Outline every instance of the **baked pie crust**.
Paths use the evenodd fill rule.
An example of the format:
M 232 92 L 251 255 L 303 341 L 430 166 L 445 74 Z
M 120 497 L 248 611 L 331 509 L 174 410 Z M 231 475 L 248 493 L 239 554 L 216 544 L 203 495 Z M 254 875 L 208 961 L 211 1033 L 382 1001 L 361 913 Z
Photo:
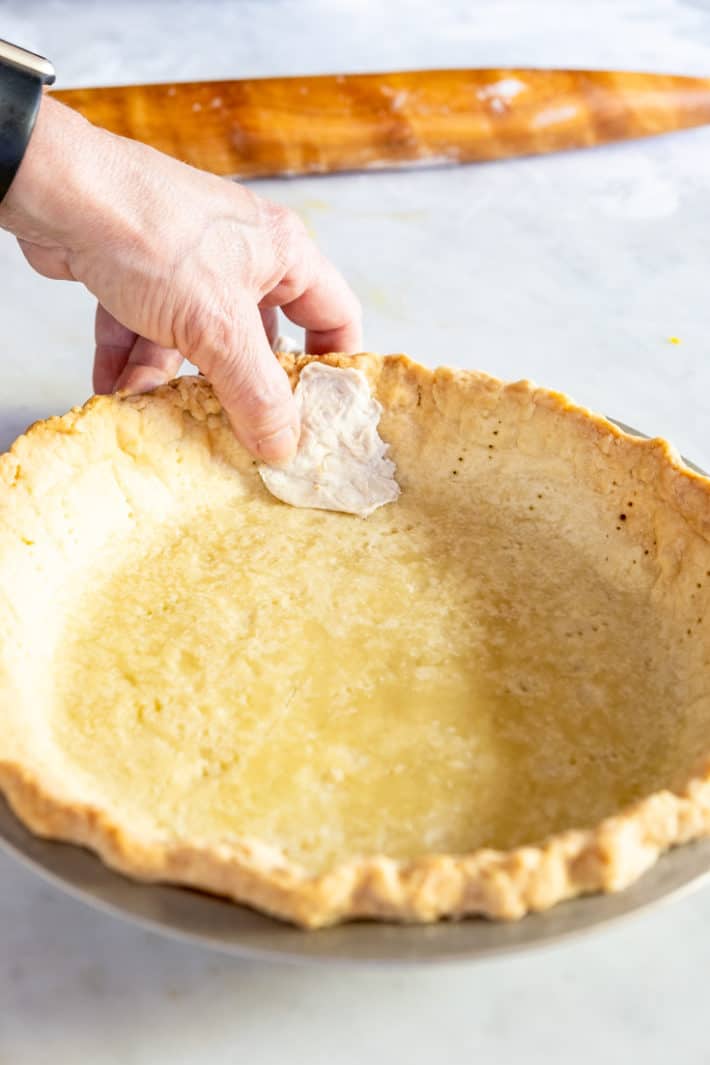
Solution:
M 710 480 L 687 469 L 666 441 L 638 439 L 555 393 L 470 372 L 424 369 L 403 356 L 362 355 L 324 360 L 363 371 L 383 408 L 379 431 L 390 447 L 402 495 L 367 518 L 289 507 L 270 497 L 251 458 L 239 447 L 207 382 L 183 377 L 147 396 L 94 398 L 82 408 L 35 425 L 0 460 L 0 786 L 20 818 L 37 834 L 84 844 L 125 875 L 205 889 L 312 929 L 357 917 L 424 922 L 476 914 L 511 920 L 583 893 L 621 890 L 635 880 L 668 848 L 708 834 L 710 827 L 710 695 L 706 681 L 710 644 Z M 294 383 L 308 357 L 280 356 Z

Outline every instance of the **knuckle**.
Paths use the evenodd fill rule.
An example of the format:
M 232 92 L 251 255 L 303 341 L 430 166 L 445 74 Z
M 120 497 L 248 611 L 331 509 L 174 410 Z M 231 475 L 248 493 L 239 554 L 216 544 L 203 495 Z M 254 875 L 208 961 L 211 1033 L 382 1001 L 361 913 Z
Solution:
M 277 413 L 277 408 L 273 397 L 269 397 L 264 392 L 251 390 L 244 400 L 244 408 L 253 426 L 262 429 L 268 429 L 274 421 Z
M 212 373 L 218 362 L 234 349 L 234 338 L 237 331 L 235 309 L 227 306 L 223 301 L 210 298 L 200 298 L 190 302 L 183 311 L 179 334 L 178 348 L 208 376 Z
M 343 278 L 342 285 L 342 295 L 341 297 L 344 308 L 347 310 L 349 318 L 354 322 L 358 323 L 362 322 L 363 313 L 361 301 L 349 284 Z
M 283 206 L 275 204 L 269 204 L 271 243 L 276 261 L 283 270 L 289 267 L 292 263 L 300 258 L 303 246 L 309 239 L 305 225 L 298 215 L 291 210 Z
M 359 327 L 362 327 L 363 323 L 363 310 L 361 300 L 352 292 L 351 303 L 351 319 L 354 324 Z

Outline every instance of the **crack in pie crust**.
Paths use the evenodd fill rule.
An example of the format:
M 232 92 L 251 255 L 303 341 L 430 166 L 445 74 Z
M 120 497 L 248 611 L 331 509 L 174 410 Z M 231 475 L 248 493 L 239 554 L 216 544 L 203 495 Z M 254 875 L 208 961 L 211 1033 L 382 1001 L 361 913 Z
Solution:
M 201 887 L 310 928 L 361 917 L 424 922 L 473 914 L 510 920 L 585 892 L 621 890 L 641 875 L 666 848 L 709 834 L 710 826 L 710 700 L 706 680 L 710 643 L 710 481 L 687 469 L 667 442 L 634 438 L 556 393 L 471 372 L 425 369 L 402 357 L 332 355 L 326 363 L 363 370 L 383 408 L 379 430 L 396 465 L 402 497 L 368 518 L 291 508 L 270 497 L 204 379 L 183 377 L 145 397 L 95 397 L 85 407 L 35 425 L 0 460 L 0 786 L 17 814 L 37 834 L 90 846 L 109 865 L 135 878 Z M 308 357 L 280 356 L 294 384 Z

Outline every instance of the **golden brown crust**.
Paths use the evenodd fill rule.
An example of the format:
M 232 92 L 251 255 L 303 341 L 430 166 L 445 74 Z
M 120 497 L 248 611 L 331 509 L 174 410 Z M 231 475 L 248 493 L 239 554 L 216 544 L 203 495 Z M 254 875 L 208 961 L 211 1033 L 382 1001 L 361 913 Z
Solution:
M 188 885 L 223 895 L 311 929 L 362 917 L 421 922 L 476 914 L 511 920 L 584 893 L 621 890 L 640 876 L 668 848 L 710 834 L 710 764 L 701 748 L 691 778 L 636 802 L 592 828 L 561 832 L 542 843 L 506 851 L 481 850 L 465 855 L 434 854 L 405 862 L 379 856 L 355 859 L 322 874 L 309 874 L 269 846 L 247 837 L 212 847 L 141 833 L 98 806 L 66 799 L 58 772 L 38 773 L 22 745 L 33 742 L 18 725 L 17 751 L 10 757 L 0 742 L 0 786 L 15 812 L 36 834 L 78 843 L 95 850 L 109 866 L 140 879 Z M 710 480 L 688 470 L 667 442 L 633 437 L 560 395 L 521 382 L 507 385 L 477 373 L 446 370 L 428 371 L 402 356 L 382 357 L 328 355 L 331 365 L 356 366 L 367 375 L 385 408 L 383 435 L 395 433 L 397 419 L 418 408 L 436 410 L 463 432 L 471 420 L 514 407 L 515 450 L 532 455 L 544 448 L 549 426 L 563 418 L 571 449 L 560 461 L 576 463 L 592 488 L 610 492 L 610 473 L 632 471 L 639 489 L 654 493 L 645 548 L 657 586 L 677 583 L 681 596 L 692 577 L 684 560 L 691 557 L 710 572 Z M 105 444 L 151 461 L 141 450 L 145 419 L 155 418 L 158 433 L 223 432 L 226 420 L 209 386 L 202 378 L 182 378 L 151 395 L 125 399 L 99 397 L 65 415 L 32 426 L 0 460 L 0 573 L 11 564 L 24 508 L 35 507 L 34 495 L 48 490 L 64 474 L 54 443 L 59 435 L 72 438 L 74 461 L 85 452 L 82 438 L 99 431 L 118 438 Z M 0 718 L 12 724 L 11 690 L 0 687 Z M 281 356 L 293 383 L 308 357 Z M 118 407 L 131 409 L 140 423 L 133 436 L 129 421 L 112 418 Z M 3 636 L 12 630 L 11 603 L 0 616 Z M 235 444 L 233 460 L 245 466 L 250 461 Z M 439 445 L 414 437 L 410 447 Z

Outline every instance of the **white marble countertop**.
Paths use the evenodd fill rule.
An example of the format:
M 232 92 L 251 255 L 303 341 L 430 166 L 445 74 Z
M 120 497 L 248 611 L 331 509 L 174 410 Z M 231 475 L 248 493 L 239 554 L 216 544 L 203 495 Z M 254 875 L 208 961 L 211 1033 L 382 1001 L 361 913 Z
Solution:
M 0 854 L 0 1061 L 1 1065 L 259 1062 L 467 1062 L 546 1063 L 708 1061 L 703 989 L 710 949 L 710 892 L 706 891 L 608 931 L 548 951 L 478 965 L 399 970 L 297 968 L 234 961 L 157 937 L 84 907 Z M 706 340 L 710 254 L 710 129 L 587 153 L 462 169 L 261 183 L 261 188 L 297 209 L 355 285 L 366 308 L 366 340 L 373 350 L 403 350 L 427 362 L 475 366 L 506 377 L 530 377 L 652 433 L 667 435 L 688 456 L 710 466 L 710 368 Z M 52 56 L 64 85 L 426 66 L 589 65 L 710 74 L 710 0 L 481 0 L 477 2 L 276 0 L 186 2 L 182 0 L 2 0 L 0 34 Z M 88 394 L 92 335 L 92 301 L 76 286 L 46 281 L 30 273 L 10 238 L 0 238 L 2 353 L 0 445 L 6 445 L 31 419 L 65 409 Z

